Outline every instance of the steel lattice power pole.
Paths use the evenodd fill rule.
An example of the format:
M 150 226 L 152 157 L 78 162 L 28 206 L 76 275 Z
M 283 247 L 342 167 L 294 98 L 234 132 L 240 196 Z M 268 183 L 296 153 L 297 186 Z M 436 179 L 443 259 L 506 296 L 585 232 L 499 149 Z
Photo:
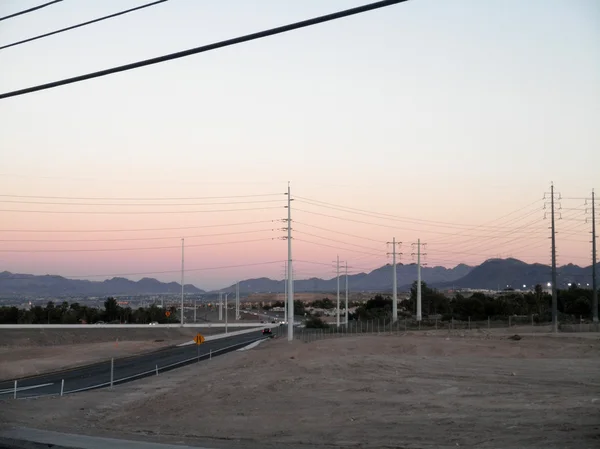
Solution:
M 393 300 L 392 321 L 396 323 L 398 316 L 398 312 L 397 281 L 397 275 L 396 256 L 403 254 L 396 251 L 396 244 L 401 245 L 403 242 L 396 242 L 395 236 L 391 242 L 386 242 L 392 244 L 392 252 L 387 254 L 390 255 L 391 253 L 393 262 L 392 265 L 392 291 Z
M 596 266 L 597 255 L 596 250 L 596 239 L 595 216 L 595 194 L 593 189 L 592 192 L 592 259 L 593 257 L 592 266 L 592 285 L 593 291 L 592 295 L 593 301 L 592 300 L 593 312 L 593 322 L 598 324 L 598 294 L 597 289 Z
M 294 308 L 293 281 L 292 251 L 292 235 L 291 200 L 291 189 L 288 181 L 288 191 L 287 189 L 288 200 L 287 209 L 288 207 L 287 229 L 288 251 L 287 271 L 288 293 L 288 341 L 293 341 Z

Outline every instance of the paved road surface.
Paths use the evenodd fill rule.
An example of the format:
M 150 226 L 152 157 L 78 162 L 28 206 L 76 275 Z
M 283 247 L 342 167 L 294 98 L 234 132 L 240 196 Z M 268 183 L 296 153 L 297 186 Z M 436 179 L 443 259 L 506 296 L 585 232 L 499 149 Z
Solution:
M 113 383 L 121 383 L 138 379 L 145 376 L 156 375 L 156 366 L 160 372 L 183 366 L 182 362 L 191 363 L 208 359 L 211 353 L 218 355 L 237 349 L 257 340 L 263 339 L 262 330 L 206 342 L 199 346 L 193 345 L 167 348 L 151 353 L 114 360 L 113 375 Z M 111 362 L 107 361 L 55 373 L 21 379 L 17 380 L 17 397 L 21 398 L 45 395 L 60 394 L 62 381 L 64 378 L 64 390 L 65 394 L 96 388 L 106 387 L 110 385 L 111 375 Z M 14 381 L 0 382 L 0 399 L 8 399 L 14 396 Z

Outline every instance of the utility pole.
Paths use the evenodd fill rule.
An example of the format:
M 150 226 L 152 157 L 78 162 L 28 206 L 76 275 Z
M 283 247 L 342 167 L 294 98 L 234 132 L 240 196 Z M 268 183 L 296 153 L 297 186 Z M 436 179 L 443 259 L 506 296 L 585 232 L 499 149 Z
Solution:
M 291 201 L 291 194 L 290 185 L 288 181 L 288 191 L 287 189 L 288 200 L 287 209 L 288 207 L 287 229 L 288 251 L 287 272 L 288 291 L 287 289 L 288 297 L 288 341 L 293 341 L 293 334 L 294 310 L 293 297 L 294 299 L 293 290 L 293 277 L 292 254 L 292 236 Z
M 336 306 L 337 313 L 337 317 L 336 321 L 338 329 L 340 326 L 340 280 L 339 259 L 339 254 L 337 257 L 336 274 L 337 272 L 337 308 Z
M 222 296 L 222 292 L 219 292 L 219 321 L 222 321 L 223 319 L 223 307 Z
M 236 285 L 236 320 L 240 320 L 240 304 L 240 289 L 239 280 Z
M 399 257 L 402 253 L 396 252 L 396 244 L 402 245 L 402 242 L 396 242 L 395 236 L 391 242 L 386 242 L 392 244 L 392 252 L 386 254 L 392 254 L 393 258 L 392 268 L 393 276 L 393 300 L 392 321 L 397 323 L 398 313 L 398 308 L 397 285 L 397 279 L 396 258 L 397 254 Z
M 225 333 L 227 333 L 228 323 L 228 316 L 227 305 L 228 293 L 225 293 Z
M 196 325 L 197 319 L 197 299 L 195 299 L 194 302 L 194 322 Z
M 417 249 L 417 288 L 416 309 L 417 307 L 416 314 L 416 321 L 422 321 L 422 292 L 421 269 L 421 256 L 426 254 L 421 252 L 421 247 L 426 245 L 423 242 L 422 244 L 419 238 L 416 243 Z M 413 256 L 416 253 L 412 252 Z
M 182 256 L 181 263 L 181 326 L 185 325 L 184 324 L 184 238 L 182 238 L 181 241 L 181 252 Z
M 286 260 L 284 267 L 284 320 L 283 320 L 286 325 L 288 322 L 287 310 L 288 310 L 287 286 L 287 262 Z
M 558 322 L 557 299 L 557 281 L 556 258 L 556 239 L 555 216 L 555 196 L 553 183 L 551 183 L 550 197 L 551 213 L 551 259 L 552 268 L 551 277 L 552 299 L 552 329 L 555 334 L 558 330 Z
M 349 292 L 349 288 L 348 269 L 348 265 L 346 260 L 345 265 L 345 322 L 346 326 L 348 326 L 348 322 Z
M 591 196 L 592 206 L 591 210 L 592 214 L 592 259 L 593 257 L 592 266 L 592 287 L 593 291 L 592 296 L 593 322 L 597 324 L 599 320 L 598 315 L 598 294 L 597 289 L 596 266 L 597 255 L 596 250 L 596 239 L 595 216 L 595 193 L 592 188 L 592 198 Z

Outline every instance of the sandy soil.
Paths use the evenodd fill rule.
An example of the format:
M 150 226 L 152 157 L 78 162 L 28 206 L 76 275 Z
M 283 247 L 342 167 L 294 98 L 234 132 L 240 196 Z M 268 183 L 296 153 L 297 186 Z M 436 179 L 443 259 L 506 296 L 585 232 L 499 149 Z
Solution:
M 88 392 L 63 398 L 0 402 L 0 419 L 12 424 L 56 430 L 193 444 L 209 444 L 213 447 L 254 447 L 427 448 L 474 447 L 488 449 L 513 448 L 596 448 L 600 446 L 600 338 L 525 337 L 518 342 L 490 334 L 470 337 L 421 335 L 356 336 L 332 338 L 309 343 L 270 340 L 251 350 L 231 353 L 204 363 L 106 390 Z

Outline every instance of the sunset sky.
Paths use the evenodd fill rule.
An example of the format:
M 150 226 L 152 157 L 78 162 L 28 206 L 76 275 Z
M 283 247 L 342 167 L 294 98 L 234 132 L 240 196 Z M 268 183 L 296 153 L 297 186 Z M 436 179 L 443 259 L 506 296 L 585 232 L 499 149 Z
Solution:
M 329 23 L 152 66 L 0 101 L 0 271 L 60 275 L 101 280 L 118 274 L 135 280 L 147 276 L 166 281 L 180 281 L 181 237 L 185 238 L 186 281 L 202 288 L 220 288 L 237 280 L 260 276 L 282 278 L 287 252 L 284 227 L 287 181 L 291 182 L 296 277 L 333 277 L 336 255 L 351 266 L 351 272 L 368 271 L 390 262 L 388 240 L 401 240 L 402 263 L 413 262 L 411 242 L 426 241 L 427 265 L 476 264 L 493 257 L 510 257 L 550 264 L 549 215 L 543 198 L 553 181 L 562 198 L 557 223 L 558 264 L 591 265 L 589 197 L 594 186 L 600 194 L 600 3 L 595 0 L 413 1 Z M 6 92 L 198 46 L 366 3 L 346 0 L 229 0 L 217 2 L 170 0 L 155 7 L 0 51 L 0 93 Z M 126 0 L 67 1 L 0 23 L 0 46 L 145 3 Z M 43 1 L 7 0 L 0 2 L 0 17 L 39 4 Z

